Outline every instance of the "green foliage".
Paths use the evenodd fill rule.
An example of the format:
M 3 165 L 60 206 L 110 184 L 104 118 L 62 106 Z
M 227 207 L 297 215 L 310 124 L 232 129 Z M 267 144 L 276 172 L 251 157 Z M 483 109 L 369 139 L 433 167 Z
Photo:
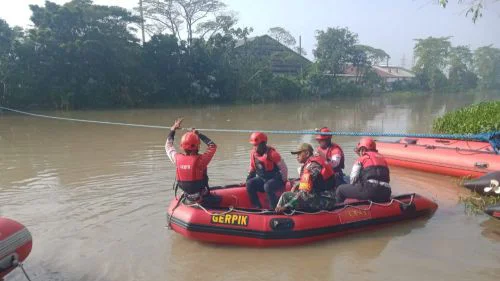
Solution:
M 477 74 L 480 78 L 480 86 L 485 89 L 500 89 L 500 49 L 489 46 L 485 46 L 477 49 L 474 54 L 474 62 Z
M 390 55 L 385 52 L 384 50 L 365 45 L 356 45 L 356 49 L 360 50 L 366 54 L 367 60 L 371 62 L 372 65 L 376 65 L 381 63 L 385 61 L 390 58 Z
M 436 91 L 444 89 L 447 85 L 447 79 L 443 72 L 443 71 L 447 65 L 447 60 L 451 45 L 449 41 L 450 37 L 441 37 L 437 38 L 431 37 L 423 39 L 415 39 L 416 43 L 414 49 L 414 54 L 417 60 L 413 69 L 417 75 L 417 80 L 420 84 L 421 89 L 426 90 Z
M 202 103 L 247 101 L 262 102 L 300 98 L 361 95 L 383 90 L 390 87 L 371 67 L 390 58 L 384 50 L 358 44 L 358 35 L 346 28 L 330 28 L 316 33 L 317 47 L 313 52 L 317 62 L 313 63 L 267 36 L 249 38 L 252 28 L 238 28 L 235 15 L 222 13 L 226 7 L 221 1 L 213 0 L 188 1 L 184 0 L 144 0 L 146 26 L 151 27 L 155 22 L 159 32 L 151 34 L 150 40 L 141 45 L 135 34 L 141 20 L 123 8 L 96 5 L 90 0 L 74 0 L 62 5 L 47 1 L 44 6 L 31 5 L 33 27 L 26 30 L 10 27 L 0 19 L 0 103 L 18 107 L 38 107 L 64 109 L 152 106 L 158 104 Z M 500 86 L 500 56 L 497 48 L 481 47 L 472 55 L 467 46 L 451 47 L 448 38 L 430 38 L 418 39 L 415 50 L 417 56 L 416 81 L 399 81 L 392 84 L 392 90 L 409 90 L 418 89 L 438 91 L 451 90 L 460 91 L 474 88 L 477 82 L 482 88 L 494 88 Z M 293 43 L 287 31 L 281 28 L 272 28 L 273 33 L 284 35 L 277 40 Z M 187 33 L 187 39 L 181 37 L 181 25 Z M 183 5 L 190 8 L 186 17 Z M 299 54 L 305 51 L 294 48 Z M 349 75 L 344 75 L 347 70 L 352 71 Z M 447 71 L 449 79 L 443 74 Z
M 285 29 L 281 27 L 273 27 L 268 30 L 268 34 L 273 38 L 279 42 L 288 46 L 292 46 L 296 44 L 296 40 L 290 33 L 290 32 Z
M 441 117 L 437 118 L 434 122 L 433 126 L 433 130 L 435 133 L 456 134 L 475 134 L 485 132 L 500 131 L 500 101 L 491 101 L 489 102 L 484 102 L 466 107 L 460 109 L 456 111 L 450 112 Z
M 466 1 L 462 0 L 458 0 L 458 3 L 462 4 L 464 1 L 467 6 L 466 9 L 466 16 L 472 15 L 472 21 L 475 23 L 478 19 L 478 18 L 482 17 L 483 13 L 483 9 L 485 8 L 484 4 L 484 0 L 470 0 Z M 445 9 L 448 4 L 449 0 L 438 0 L 439 4 Z M 493 2 L 497 2 L 500 0 L 493 0 Z
M 473 55 L 469 47 L 465 46 L 458 46 L 450 48 L 449 61 L 449 87 L 450 91 L 465 91 L 476 88 L 478 79 L 476 74 L 472 72 L 473 68 Z
M 358 42 L 358 35 L 352 32 L 347 28 L 329 28 L 325 31 L 316 31 L 317 47 L 313 52 L 317 62 L 319 70 L 334 75 L 343 73 L 345 66 L 353 61 L 353 57 L 356 52 L 355 44 Z

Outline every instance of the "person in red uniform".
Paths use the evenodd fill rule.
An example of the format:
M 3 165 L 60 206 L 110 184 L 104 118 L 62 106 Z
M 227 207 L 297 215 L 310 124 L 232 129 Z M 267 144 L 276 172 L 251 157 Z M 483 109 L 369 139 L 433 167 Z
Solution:
M 345 183 L 343 170 L 345 166 L 344 163 L 345 159 L 343 151 L 341 147 L 337 144 L 332 142 L 332 135 L 317 135 L 316 139 L 319 145 L 316 149 L 315 153 L 320 156 L 324 158 L 327 162 L 331 166 L 335 173 L 335 187 Z M 328 128 L 324 127 L 318 131 L 324 133 L 328 133 L 332 131 Z
M 270 208 L 275 209 L 278 200 L 275 193 L 280 190 L 284 189 L 285 183 L 287 181 L 288 171 L 287 167 L 277 150 L 267 144 L 268 138 L 264 133 L 258 132 L 253 132 L 250 137 L 250 143 L 254 146 L 251 152 L 250 159 L 250 168 L 246 183 L 246 187 L 248 195 L 252 204 L 255 208 L 262 209 L 262 205 L 258 197 L 258 192 L 266 192 L 270 207 Z
M 209 195 L 207 167 L 216 152 L 217 148 L 216 144 L 206 136 L 199 132 L 193 129 L 182 136 L 180 144 L 185 153 L 177 153 L 174 146 L 174 138 L 176 130 L 180 128 L 183 119 L 177 119 L 172 126 L 165 145 L 166 153 L 171 162 L 176 166 L 176 178 L 178 187 L 183 191 L 185 196 L 189 201 L 196 202 L 202 201 L 203 197 Z M 208 147 L 204 154 L 199 154 L 200 140 L 204 142 Z
M 355 150 L 359 157 L 355 162 L 352 169 L 350 177 L 350 184 L 345 184 L 338 187 L 336 193 L 337 202 L 342 203 L 345 199 L 350 198 L 362 200 L 370 200 L 376 202 L 386 202 L 390 200 L 391 192 L 389 170 L 387 163 L 384 157 L 377 152 L 375 142 L 372 138 L 365 137 L 360 140 Z

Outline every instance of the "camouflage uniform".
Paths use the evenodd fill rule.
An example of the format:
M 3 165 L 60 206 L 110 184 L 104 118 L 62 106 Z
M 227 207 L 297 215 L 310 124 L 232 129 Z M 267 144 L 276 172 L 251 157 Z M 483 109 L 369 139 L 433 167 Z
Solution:
M 304 169 L 308 169 L 313 179 L 313 190 L 310 192 L 299 190 L 295 192 L 287 192 L 283 193 L 278 202 L 277 206 L 292 209 L 306 211 L 312 211 L 332 209 L 335 205 L 335 192 L 332 190 L 327 190 L 319 192 L 314 190 L 317 186 L 321 177 L 321 165 L 313 162 L 304 167 L 301 168 L 301 177 Z

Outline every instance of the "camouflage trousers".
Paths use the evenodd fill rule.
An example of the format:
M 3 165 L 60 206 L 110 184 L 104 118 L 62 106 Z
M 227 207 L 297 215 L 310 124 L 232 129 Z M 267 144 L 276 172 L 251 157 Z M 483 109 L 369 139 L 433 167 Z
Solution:
M 311 193 L 303 191 L 298 191 L 296 192 L 286 192 L 282 194 L 277 205 L 277 206 L 295 210 L 310 211 L 325 210 L 332 209 L 335 205 L 335 191 L 324 191 L 320 193 Z

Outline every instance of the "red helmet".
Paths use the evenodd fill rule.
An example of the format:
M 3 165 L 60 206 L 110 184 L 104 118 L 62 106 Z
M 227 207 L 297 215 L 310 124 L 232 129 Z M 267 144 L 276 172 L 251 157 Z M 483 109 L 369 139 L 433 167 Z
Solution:
M 376 151 L 376 144 L 374 140 L 372 138 L 368 137 L 363 137 L 359 142 L 356 148 L 356 151 L 359 151 L 360 148 L 363 147 L 370 151 Z
M 330 135 L 316 135 L 316 140 L 325 140 L 332 139 L 332 136 Z M 331 131 L 328 127 L 324 127 L 320 129 L 319 132 L 326 133 L 330 133 Z
M 266 134 L 259 132 L 255 132 L 251 134 L 249 142 L 253 145 L 256 146 L 263 142 L 267 142 L 268 139 Z
M 188 132 L 184 134 L 181 139 L 181 148 L 185 150 L 191 150 L 191 151 L 195 150 L 199 150 L 200 143 L 200 139 L 198 135 L 196 133 L 192 132 Z

